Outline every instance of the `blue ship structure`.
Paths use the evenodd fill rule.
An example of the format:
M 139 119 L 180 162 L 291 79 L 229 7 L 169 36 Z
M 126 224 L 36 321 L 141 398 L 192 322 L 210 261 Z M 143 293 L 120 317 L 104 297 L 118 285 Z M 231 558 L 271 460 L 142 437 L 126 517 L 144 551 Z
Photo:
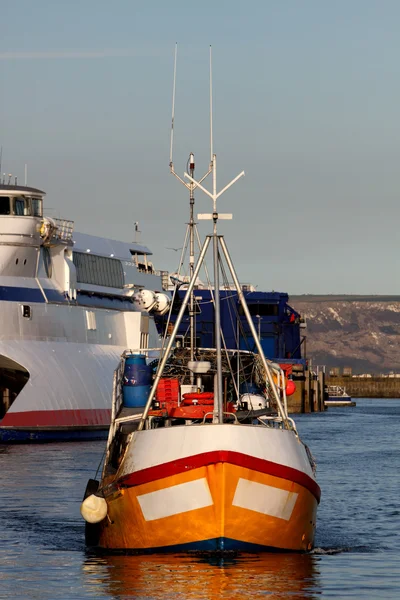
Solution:
M 304 324 L 300 314 L 289 305 L 289 297 L 287 293 L 277 292 L 246 291 L 247 286 L 242 287 L 261 344 L 266 357 L 282 365 L 299 365 L 301 371 L 306 368 L 306 360 L 302 355 L 305 337 L 301 334 Z M 240 304 L 236 290 L 220 289 L 221 328 L 226 347 L 230 349 L 237 347 L 236 339 L 239 338 L 239 345 L 240 349 L 257 352 L 256 346 Z M 197 347 L 206 348 L 214 348 L 214 306 L 212 297 L 213 291 L 208 289 L 197 289 L 194 294 L 195 302 L 195 338 Z M 166 328 L 171 329 L 175 321 L 186 291 L 180 287 L 175 293 L 171 314 L 168 322 L 168 315 L 156 318 L 156 324 L 160 333 L 164 332 Z M 182 320 L 177 338 L 177 343 L 185 347 L 190 347 L 190 316 L 188 307 Z

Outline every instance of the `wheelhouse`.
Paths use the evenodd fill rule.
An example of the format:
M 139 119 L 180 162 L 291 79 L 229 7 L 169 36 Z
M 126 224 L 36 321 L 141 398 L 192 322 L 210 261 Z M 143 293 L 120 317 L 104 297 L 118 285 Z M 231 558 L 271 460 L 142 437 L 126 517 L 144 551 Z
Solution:
M 0 184 L 0 216 L 30 216 L 42 218 L 43 214 L 43 200 L 44 192 L 33 188 Z

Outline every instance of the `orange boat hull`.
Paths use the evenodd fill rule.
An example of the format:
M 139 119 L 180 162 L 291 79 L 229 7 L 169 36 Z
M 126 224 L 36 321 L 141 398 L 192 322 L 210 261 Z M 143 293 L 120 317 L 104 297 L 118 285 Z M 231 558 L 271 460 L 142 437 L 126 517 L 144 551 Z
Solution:
M 252 457 L 244 457 L 248 460 L 219 461 L 194 468 L 192 463 L 185 469 L 168 476 L 140 482 L 140 477 L 131 481 L 127 478 L 115 485 L 107 496 L 108 516 L 99 526 L 99 546 L 103 548 L 147 552 L 198 550 L 213 551 L 241 550 L 246 551 L 275 550 L 306 551 L 313 548 L 319 491 L 318 485 L 304 485 L 301 472 L 296 478 L 286 468 L 279 477 L 279 464 L 272 468 L 273 474 L 251 468 Z

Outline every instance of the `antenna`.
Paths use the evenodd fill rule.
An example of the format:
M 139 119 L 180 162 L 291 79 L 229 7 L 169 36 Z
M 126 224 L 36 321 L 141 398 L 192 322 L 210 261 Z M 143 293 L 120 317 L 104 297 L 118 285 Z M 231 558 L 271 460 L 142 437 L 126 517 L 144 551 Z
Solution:
M 190 249 L 189 266 L 190 272 L 189 283 L 193 280 L 195 263 L 194 250 L 194 230 L 196 226 L 194 219 L 194 194 L 197 184 L 194 180 L 188 183 L 183 180 L 174 170 L 173 157 L 173 142 L 174 130 L 175 108 L 176 86 L 177 60 L 177 42 L 175 46 L 173 84 L 172 107 L 171 136 L 170 147 L 170 162 L 169 164 L 171 173 L 189 190 L 190 206 L 190 217 L 186 234 L 184 246 L 182 250 L 182 254 L 181 263 L 185 249 L 188 236 Z M 194 298 L 193 290 L 190 295 L 190 304 L 189 308 L 190 322 L 190 336 L 191 360 L 194 360 L 195 323 Z M 191 151 L 187 164 L 187 167 L 193 179 L 194 173 L 195 166 L 194 155 Z M 201 183 L 212 171 L 211 164 L 208 171 L 200 180 Z M 190 379 L 192 385 L 194 382 L 194 376 L 191 372 Z
M 175 44 L 174 63 L 174 68 L 173 85 L 172 108 L 171 130 L 170 149 L 170 166 L 172 169 L 173 161 L 173 146 L 174 124 L 175 105 L 176 83 L 176 78 L 177 56 L 177 43 Z
M 141 230 L 140 232 L 139 227 L 139 222 L 134 222 L 134 238 L 133 242 L 135 243 L 139 242 Z
M 206 214 L 199 214 L 197 219 L 208 219 L 213 221 L 213 235 L 206 238 L 210 240 L 213 239 L 214 292 L 214 310 L 215 340 L 217 360 L 217 364 L 216 385 L 214 391 L 214 398 L 217 402 L 217 406 L 214 406 L 214 411 L 217 407 L 217 422 L 223 423 L 223 401 L 222 378 L 221 345 L 221 323 L 220 306 L 219 283 L 219 247 L 223 240 L 222 236 L 218 236 L 217 225 L 218 219 L 232 219 L 232 214 L 218 214 L 217 209 L 217 199 L 227 190 L 240 178 L 244 175 L 244 170 L 219 192 L 217 192 L 217 169 L 216 156 L 213 150 L 213 126 L 212 103 L 212 49 L 210 44 L 210 143 L 211 159 L 210 170 L 212 170 L 212 193 L 210 192 L 201 185 L 201 181 L 196 181 L 192 176 L 185 172 L 184 176 L 193 185 L 200 188 L 206 195 L 210 197 L 213 203 L 213 212 Z M 234 275 L 233 267 L 229 266 L 233 277 Z M 237 289 L 240 299 L 240 285 Z M 224 247 L 222 246 L 225 256 L 228 262 Z
M 25 164 L 25 187 L 27 187 L 28 177 L 28 167 L 26 163 Z
M 212 48 L 210 44 L 209 55 L 209 69 L 210 91 L 210 157 L 211 163 L 213 160 L 213 123 L 212 100 Z
M 0 175 L 1 177 L 1 172 L 2 160 L 3 148 L 1 145 L 0 152 Z

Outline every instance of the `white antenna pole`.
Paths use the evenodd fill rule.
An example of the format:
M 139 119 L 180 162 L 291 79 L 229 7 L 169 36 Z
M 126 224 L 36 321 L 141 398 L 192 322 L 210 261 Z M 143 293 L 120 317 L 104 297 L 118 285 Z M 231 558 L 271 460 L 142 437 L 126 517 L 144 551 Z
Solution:
M 177 57 L 177 42 L 175 46 L 174 63 L 174 68 L 173 85 L 172 108 L 171 130 L 170 149 L 170 167 L 173 168 L 173 146 L 174 124 L 175 103 L 176 83 L 176 79 Z
M 212 48 L 210 44 L 209 55 L 210 63 L 209 67 L 210 89 L 210 157 L 211 163 L 213 160 L 213 122 L 212 99 Z
M 197 186 L 197 182 L 193 179 L 195 166 L 193 153 L 190 153 L 188 163 L 190 175 L 194 181 L 187 183 L 174 171 L 173 156 L 173 146 L 174 128 L 175 108 L 176 86 L 177 60 L 177 42 L 175 48 L 172 105 L 171 133 L 170 148 L 170 172 L 189 190 L 190 196 L 190 220 L 188 226 L 188 230 L 190 233 L 190 256 L 189 260 L 190 274 L 189 283 L 191 284 L 194 277 L 194 230 L 196 226 L 194 219 L 194 191 Z M 190 295 L 189 316 L 190 314 L 190 346 L 191 352 L 190 357 L 193 362 L 194 358 L 195 326 L 194 296 L 193 289 Z M 200 184 L 212 171 L 212 165 L 210 164 L 208 172 L 200 179 Z M 186 246 L 187 238 L 186 236 L 182 252 L 182 259 Z M 194 376 L 191 372 L 190 379 L 192 385 L 194 382 Z
M 26 162 L 25 164 L 25 187 L 27 187 L 28 177 L 28 168 Z
M 172 112 L 171 129 L 170 152 L 170 162 L 169 164 L 171 172 L 185 187 L 193 192 L 197 186 L 197 182 L 194 181 L 190 183 L 187 183 L 175 172 L 173 162 L 173 147 L 175 106 L 176 86 L 177 59 L 177 42 L 175 46 L 174 63 L 173 90 L 172 103 Z M 210 164 L 209 169 L 205 175 L 200 179 L 200 183 L 212 172 L 212 168 Z

